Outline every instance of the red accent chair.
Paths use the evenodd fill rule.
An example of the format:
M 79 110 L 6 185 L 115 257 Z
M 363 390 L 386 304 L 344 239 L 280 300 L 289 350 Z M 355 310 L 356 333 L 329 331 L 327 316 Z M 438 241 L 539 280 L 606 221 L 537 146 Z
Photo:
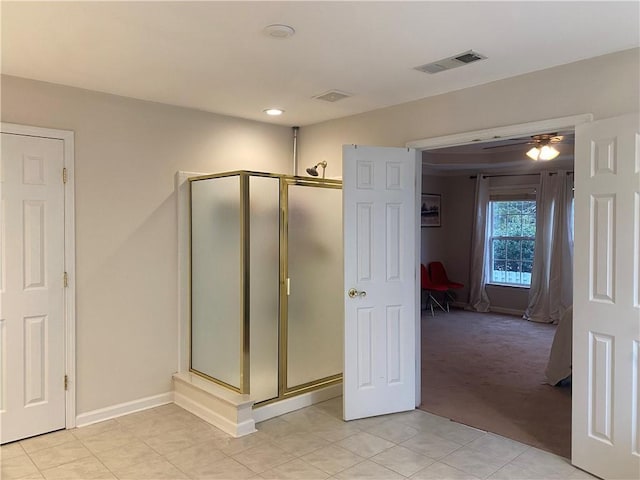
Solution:
M 433 283 L 439 286 L 446 287 L 446 302 L 447 312 L 449 309 L 449 300 L 455 301 L 455 294 L 454 290 L 460 289 L 464 287 L 463 284 L 449 280 L 445 269 L 442 263 L 436 261 L 430 263 L 428 268 L 430 277 Z
M 434 303 L 441 309 L 446 312 L 445 308 L 443 307 L 441 303 L 437 301 L 433 294 L 435 292 L 440 292 L 446 295 L 448 291 L 448 286 L 439 285 L 435 284 L 430 277 L 426 267 L 421 263 L 421 287 L 422 291 L 426 293 L 427 297 L 427 305 L 431 310 L 432 316 L 434 316 L 434 311 L 433 307 Z

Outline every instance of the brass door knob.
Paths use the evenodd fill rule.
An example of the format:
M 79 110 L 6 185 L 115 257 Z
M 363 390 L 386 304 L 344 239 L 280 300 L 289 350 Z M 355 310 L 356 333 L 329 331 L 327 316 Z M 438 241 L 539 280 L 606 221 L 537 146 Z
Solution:
M 366 297 L 366 291 L 359 291 L 354 288 L 351 288 L 348 292 L 348 296 L 351 298 L 362 297 Z

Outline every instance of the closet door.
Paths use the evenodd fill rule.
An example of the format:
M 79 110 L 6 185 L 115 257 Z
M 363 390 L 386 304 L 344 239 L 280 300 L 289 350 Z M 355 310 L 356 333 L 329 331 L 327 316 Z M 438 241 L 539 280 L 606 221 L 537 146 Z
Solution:
M 63 140 L 2 133 L 2 149 L 0 175 L 2 198 L 0 209 L 0 405 L 1 444 L 59 429 L 65 428 L 65 397 L 64 225 Z

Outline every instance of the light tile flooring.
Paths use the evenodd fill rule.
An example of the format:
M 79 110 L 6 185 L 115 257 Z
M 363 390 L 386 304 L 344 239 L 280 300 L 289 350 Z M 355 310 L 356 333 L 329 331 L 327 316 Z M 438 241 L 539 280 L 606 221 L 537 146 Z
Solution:
M 593 477 L 575 468 L 565 459 L 508 439 L 464 426 L 419 410 L 348 422 L 341 421 L 341 398 L 337 398 L 260 423 L 256 434 L 235 439 L 173 404 L 167 405 L 77 429 L 57 432 L 2 446 L 0 450 L 2 480 L 27 479 L 196 479 L 404 479 L 587 479 Z

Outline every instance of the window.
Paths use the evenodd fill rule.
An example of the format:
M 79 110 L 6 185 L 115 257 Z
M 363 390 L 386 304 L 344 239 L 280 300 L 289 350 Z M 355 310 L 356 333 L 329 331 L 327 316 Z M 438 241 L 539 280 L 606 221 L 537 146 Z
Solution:
M 490 278 L 489 283 L 525 286 L 530 286 L 534 252 L 536 225 L 536 200 L 491 200 L 490 205 Z

